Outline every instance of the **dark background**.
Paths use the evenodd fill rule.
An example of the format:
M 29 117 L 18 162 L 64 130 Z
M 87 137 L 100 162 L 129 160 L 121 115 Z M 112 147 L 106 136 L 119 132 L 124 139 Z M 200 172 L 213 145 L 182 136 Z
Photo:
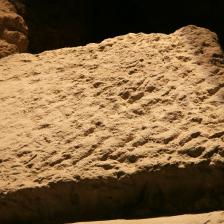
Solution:
M 131 32 L 142 32 L 149 33 L 153 32 L 170 33 L 183 26 L 191 24 L 207 28 L 217 33 L 223 47 L 224 43 L 224 22 L 224 0 L 193 0 L 186 1 L 182 0 L 176 1 L 163 1 L 159 0 L 155 1 L 147 0 L 57 0 L 23 0 L 25 7 L 25 19 L 29 27 L 29 41 L 30 39 L 29 52 L 36 53 L 46 50 L 64 47 L 84 45 L 90 42 L 99 42 L 106 38 L 124 34 Z

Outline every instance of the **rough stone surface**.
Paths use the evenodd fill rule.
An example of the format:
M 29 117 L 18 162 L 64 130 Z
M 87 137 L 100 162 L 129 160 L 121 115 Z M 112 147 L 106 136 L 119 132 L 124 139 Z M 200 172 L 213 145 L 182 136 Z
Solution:
M 28 42 L 27 37 L 28 29 L 22 17 L 18 15 L 14 6 L 7 0 L 0 0 L 0 58 L 16 53 L 21 52 L 26 52 L 28 46 Z
M 20 222 L 24 223 L 50 221 L 81 220 L 131 216 L 138 217 L 154 215 L 209 211 L 217 209 L 224 209 L 224 119 L 223 115 L 224 107 L 224 58 L 215 34 L 206 29 L 190 26 L 186 26 L 169 35 L 161 34 L 130 34 L 106 40 L 99 44 L 90 44 L 84 47 L 68 48 L 46 52 L 36 55 L 26 54 L 14 55 L 0 59 L 0 223 Z
M 78 224 L 126 224 L 223 224 L 224 222 L 224 212 L 212 212 L 214 213 L 209 213 L 193 215 L 183 215 L 170 217 L 154 218 L 149 219 L 131 220 L 117 220 L 105 221 L 89 222 L 75 223 Z

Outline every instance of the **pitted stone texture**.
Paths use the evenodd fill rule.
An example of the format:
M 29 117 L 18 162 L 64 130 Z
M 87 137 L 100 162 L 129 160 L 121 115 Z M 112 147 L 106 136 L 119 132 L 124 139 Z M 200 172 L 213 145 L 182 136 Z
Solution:
M 219 209 L 224 209 L 224 142 L 223 114 L 224 88 L 224 59 L 216 35 L 208 30 L 192 26 L 186 26 L 169 35 L 161 34 L 130 34 L 106 40 L 99 44 L 90 44 L 84 47 L 68 48 L 45 52 L 38 55 L 24 54 L 11 56 L 0 60 L 0 193 L 0 220 L 6 222 L 17 220 L 25 222 L 34 221 L 69 219 L 78 220 L 98 218 L 168 214 Z
M 1 0 L 0 3 L 0 58 L 16 53 L 22 52 L 26 52 L 28 46 L 28 42 L 27 35 L 28 29 L 22 17 L 18 15 L 14 6 L 7 0 Z

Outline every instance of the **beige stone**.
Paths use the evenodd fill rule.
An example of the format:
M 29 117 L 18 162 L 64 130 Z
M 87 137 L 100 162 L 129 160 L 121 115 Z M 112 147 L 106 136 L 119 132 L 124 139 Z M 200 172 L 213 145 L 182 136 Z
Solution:
M 224 212 L 212 212 L 214 213 L 194 214 L 183 215 L 177 216 L 167 217 L 153 218 L 149 219 L 129 220 L 117 220 L 105 221 L 87 222 L 75 223 L 78 224 L 208 224 L 206 223 L 213 224 L 223 224 L 224 222 Z
M 224 142 L 223 114 L 224 88 L 224 60 L 216 35 L 208 30 L 192 26 L 186 26 L 169 35 L 161 34 L 130 34 L 106 40 L 99 44 L 90 44 L 84 47 L 68 48 L 44 52 L 38 55 L 24 54 L 10 56 L 0 59 L 0 223 L 41 221 L 48 220 L 83 220 L 99 218 L 136 217 L 208 211 L 224 209 Z

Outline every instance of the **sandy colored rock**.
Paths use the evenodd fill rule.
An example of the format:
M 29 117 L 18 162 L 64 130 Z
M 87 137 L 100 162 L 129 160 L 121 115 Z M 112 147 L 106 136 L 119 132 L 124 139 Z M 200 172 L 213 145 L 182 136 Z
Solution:
M 130 34 L 106 40 L 99 44 L 90 44 L 84 47 L 68 48 L 44 52 L 37 55 L 26 54 L 14 55 L 0 60 L 0 215 L 0 223 L 20 221 L 24 223 L 50 221 L 80 220 L 125 217 L 137 217 L 207 211 L 224 209 L 224 119 L 223 114 L 224 88 L 224 58 L 215 34 L 205 29 L 192 26 L 186 26 L 169 35 L 161 34 Z
M 28 29 L 22 17 L 18 15 L 14 6 L 7 0 L 0 0 L 0 58 L 16 53 L 21 52 L 26 52 L 28 46 L 28 42 L 27 35 Z
M 149 219 L 131 220 L 117 220 L 105 221 L 89 222 L 75 223 L 78 224 L 126 224 L 208 224 L 206 223 L 213 224 L 223 224 L 224 222 L 224 212 L 212 212 L 214 213 L 209 213 L 190 215 L 192 214 L 187 215 L 183 215 L 170 217 L 154 218 Z

